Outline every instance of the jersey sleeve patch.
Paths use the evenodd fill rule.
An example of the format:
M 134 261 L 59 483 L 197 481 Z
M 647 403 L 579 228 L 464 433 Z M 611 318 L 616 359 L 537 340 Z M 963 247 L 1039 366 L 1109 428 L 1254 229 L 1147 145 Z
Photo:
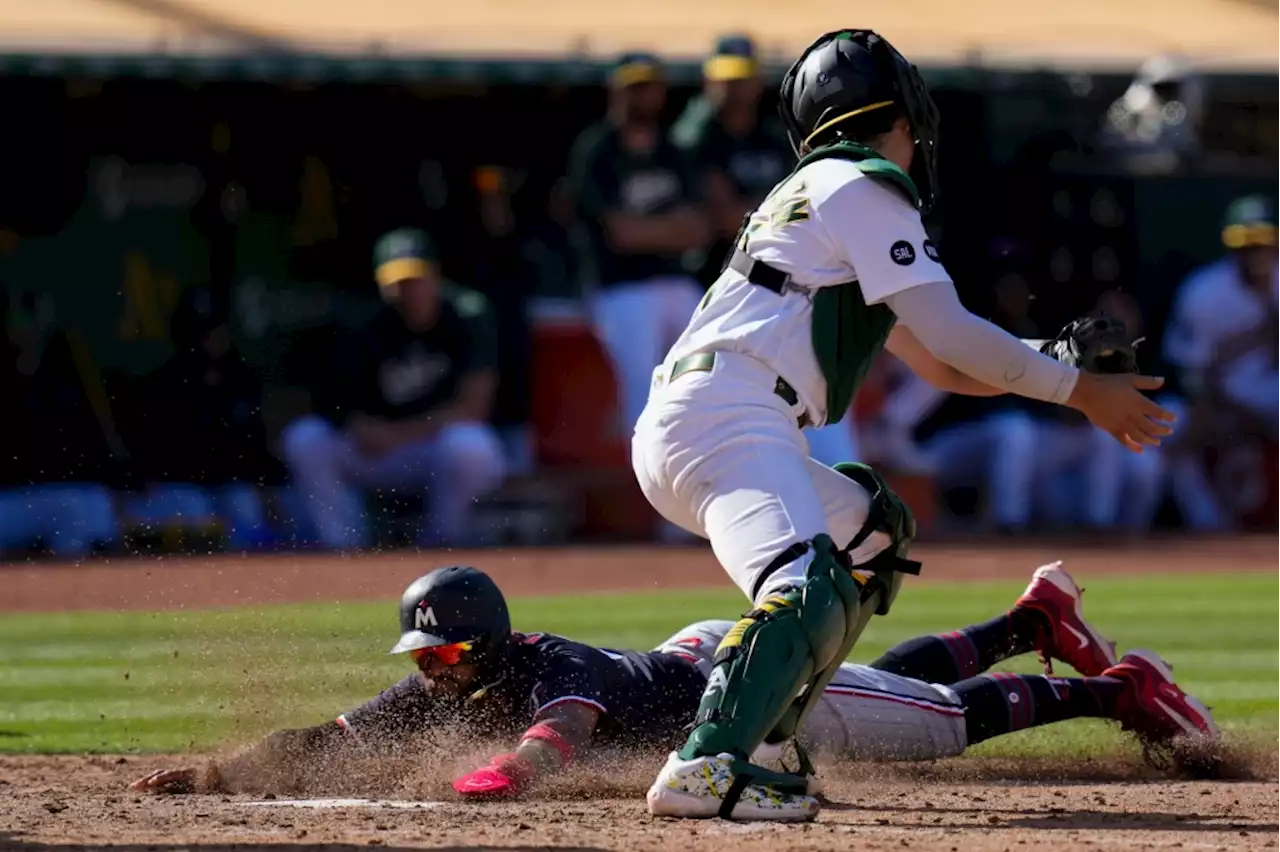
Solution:
M 866 303 L 876 304 L 895 294 L 920 285 L 951 281 L 938 256 L 936 247 L 925 231 L 918 212 L 899 193 L 868 178 L 853 177 L 828 196 L 818 211 L 822 224 L 830 236 L 837 254 L 852 267 Z

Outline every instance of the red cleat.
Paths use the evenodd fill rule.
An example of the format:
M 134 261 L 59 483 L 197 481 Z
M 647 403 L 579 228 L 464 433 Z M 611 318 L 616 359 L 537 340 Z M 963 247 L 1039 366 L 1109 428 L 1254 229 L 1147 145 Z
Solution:
M 1215 741 L 1220 735 L 1209 711 L 1202 703 L 1186 694 L 1174 683 L 1169 666 L 1154 652 L 1138 650 L 1126 654 L 1118 664 L 1106 670 L 1102 675 L 1124 681 L 1127 688 L 1116 706 L 1116 716 L 1125 729 L 1134 731 L 1145 739 L 1161 742 L 1186 737 Z
M 1015 609 L 1021 607 L 1034 609 L 1045 615 L 1050 625 L 1050 630 L 1037 637 L 1037 649 L 1048 673 L 1052 674 L 1051 658 L 1067 663 L 1084 676 L 1096 676 L 1118 663 L 1114 644 L 1083 619 L 1082 609 L 1082 591 L 1057 561 L 1040 567 L 1034 572 L 1033 579 L 1015 605 Z

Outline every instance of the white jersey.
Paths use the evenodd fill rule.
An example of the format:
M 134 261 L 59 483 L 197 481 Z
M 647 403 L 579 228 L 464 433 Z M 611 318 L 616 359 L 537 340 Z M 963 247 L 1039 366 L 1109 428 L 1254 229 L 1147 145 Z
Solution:
M 1247 335 L 1268 319 L 1268 311 L 1276 308 L 1280 284 L 1274 281 L 1268 295 L 1264 296 L 1249 288 L 1241 278 L 1231 258 L 1223 258 L 1192 272 L 1180 287 L 1176 295 L 1170 323 L 1165 333 L 1164 348 L 1165 358 L 1184 372 L 1183 379 L 1195 390 L 1216 352 L 1231 340 Z
M 753 214 L 747 230 L 747 253 L 792 277 L 782 296 L 746 281 L 739 273 L 726 269 L 667 356 L 666 364 L 703 351 L 731 351 L 755 357 L 792 385 L 812 422 L 826 423 L 826 383 L 812 346 L 812 292 L 856 280 L 868 306 L 918 285 L 950 281 L 913 205 L 898 191 L 864 174 L 853 161 L 832 157 L 811 162 L 777 186 Z

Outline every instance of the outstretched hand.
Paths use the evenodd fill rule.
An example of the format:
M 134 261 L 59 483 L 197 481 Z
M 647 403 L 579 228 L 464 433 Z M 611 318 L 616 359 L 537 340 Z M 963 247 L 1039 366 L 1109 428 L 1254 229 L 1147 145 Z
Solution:
M 1159 446 L 1162 438 L 1172 434 L 1171 424 L 1176 416 L 1143 395 L 1142 391 L 1159 389 L 1164 383 L 1163 378 L 1126 373 L 1114 374 L 1097 374 L 1081 371 L 1067 404 L 1083 413 L 1094 425 L 1105 431 L 1131 451 L 1141 453 L 1144 446 Z
M 138 792 L 146 792 L 158 794 L 182 794 L 194 792 L 199 770 L 192 768 L 181 768 L 179 769 L 157 770 L 131 783 L 128 789 Z
M 534 775 L 533 767 L 525 760 L 514 754 L 505 754 L 494 758 L 488 765 L 461 776 L 453 781 L 453 788 L 458 794 L 469 799 L 483 799 L 510 798 L 520 795 Z

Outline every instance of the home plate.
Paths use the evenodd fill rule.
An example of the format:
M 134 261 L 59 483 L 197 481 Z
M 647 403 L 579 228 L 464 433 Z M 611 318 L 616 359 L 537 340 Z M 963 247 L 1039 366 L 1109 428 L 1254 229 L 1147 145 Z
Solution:
M 442 805 L 442 802 L 401 800 L 372 800 L 353 798 L 321 798 L 319 799 L 284 799 L 256 801 L 243 803 L 248 806 L 271 807 L 287 807 L 321 809 L 350 808 L 431 809 Z

